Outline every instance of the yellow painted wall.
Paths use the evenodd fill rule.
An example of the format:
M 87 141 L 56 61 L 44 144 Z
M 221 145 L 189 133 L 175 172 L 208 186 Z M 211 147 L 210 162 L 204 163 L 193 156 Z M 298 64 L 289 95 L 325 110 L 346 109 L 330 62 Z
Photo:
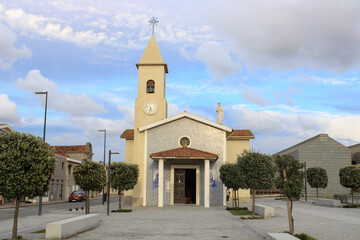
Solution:
M 245 150 L 249 151 L 250 147 L 250 141 L 247 139 L 237 139 L 231 140 L 233 139 L 228 139 L 227 142 L 227 163 L 236 163 L 237 161 L 237 155 L 241 154 L 244 150 Z
M 241 154 L 244 150 L 250 150 L 250 143 L 249 139 L 228 139 L 227 142 L 227 163 L 236 163 L 237 161 L 237 155 Z M 237 195 L 239 198 L 240 203 L 249 203 L 250 201 L 250 190 L 248 189 L 239 189 Z M 231 189 L 230 198 L 230 203 L 232 206 L 233 198 L 233 193 Z

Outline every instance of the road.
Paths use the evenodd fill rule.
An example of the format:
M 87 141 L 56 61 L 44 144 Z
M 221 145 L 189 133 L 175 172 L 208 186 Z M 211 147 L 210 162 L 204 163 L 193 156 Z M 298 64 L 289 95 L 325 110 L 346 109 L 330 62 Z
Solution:
M 81 209 L 81 207 L 85 207 L 85 201 L 81 202 L 69 202 L 59 203 L 47 204 L 43 204 L 42 209 L 42 213 L 48 213 L 67 210 L 71 208 L 73 209 L 77 208 Z M 32 205 L 30 206 L 21 206 L 19 212 L 19 218 L 24 217 L 38 215 L 38 205 Z M 0 209 L 0 221 L 4 220 L 13 219 L 14 215 L 14 212 L 15 208 L 4 208 Z M 102 203 L 101 199 L 93 199 L 95 200 L 90 200 L 90 206 L 101 205 Z M 115 201 L 113 198 L 110 200 Z M 106 206 L 106 201 L 105 204 Z

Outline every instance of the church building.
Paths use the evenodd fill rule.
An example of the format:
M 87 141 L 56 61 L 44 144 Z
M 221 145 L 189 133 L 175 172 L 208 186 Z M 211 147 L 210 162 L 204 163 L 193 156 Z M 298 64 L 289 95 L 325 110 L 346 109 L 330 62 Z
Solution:
M 222 124 L 223 110 L 220 104 L 217 108 L 218 118 L 216 122 L 185 112 L 171 117 L 167 117 L 167 102 L 165 94 L 166 86 L 166 76 L 169 67 L 164 62 L 155 38 L 153 34 L 137 66 L 138 70 L 138 95 L 135 99 L 135 116 L 134 129 L 126 129 L 120 137 L 125 139 L 125 162 L 139 165 L 139 181 L 133 190 L 125 192 L 125 203 L 135 206 L 159 206 L 181 204 L 193 204 L 206 207 L 226 205 L 226 188 L 222 183 L 219 176 L 219 170 L 222 164 L 236 162 L 238 154 L 250 149 L 250 140 L 255 138 L 250 130 L 236 130 Z M 249 190 L 244 190 L 242 196 L 249 199 Z

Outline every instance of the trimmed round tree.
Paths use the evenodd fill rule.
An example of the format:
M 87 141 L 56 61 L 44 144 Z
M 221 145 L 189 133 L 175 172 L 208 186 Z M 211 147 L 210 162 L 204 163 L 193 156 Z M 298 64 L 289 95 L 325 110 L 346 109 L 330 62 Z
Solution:
M 300 199 L 302 193 L 304 173 L 300 170 L 303 168 L 303 164 L 299 163 L 293 156 L 289 155 L 276 155 L 275 158 L 275 162 L 278 169 L 278 176 L 276 180 L 276 188 L 280 189 L 280 193 L 284 194 L 286 196 L 290 233 L 294 235 L 294 220 L 292 216 L 293 204 L 293 199 Z
M 15 199 L 15 208 L 13 229 L 12 238 L 17 240 L 17 231 L 19 207 L 21 198 L 28 197 L 43 196 L 48 190 L 48 188 L 51 177 L 55 169 L 55 157 L 49 145 L 43 142 L 42 138 L 28 134 L 16 132 L 11 132 L 0 135 L 0 194 L 5 198 L 11 198 Z
M 318 188 L 322 188 L 324 189 L 327 187 L 328 183 L 328 178 L 327 171 L 323 168 L 319 167 L 316 167 L 312 168 L 308 168 L 306 172 L 307 181 L 312 188 L 316 188 L 316 195 L 318 199 Z
M 118 190 L 119 194 L 119 209 L 121 209 L 121 191 L 127 191 L 133 189 L 137 183 L 139 175 L 139 168 L 137 164 L 132 164 L 121 162 L 114 162 L 112 163 L 111 164 L 111 168 L 110 173 L 111 185 L 113 188 Z
M 359 190 L 360 188 L 360 164 L 355 165 L 349 166 L 344 167 L 339 170 L 340 184 L 345 187 L 351 189 L 352 200 L 352 204 L 354 204 L 354 192 Z
M 84 160 L 81 164 L 75 167 L 73 172 L 75 183 L 80 186 L 82 190 L 86 191 L 86 202 L 85 213 L 88 214 L 90 213 L 90 204 L 89 199 L 90 195 L 90 191 L 101 191 L 105 187 L 106 183 L 106 172 L 103 164 L 98 163 L 90 160 Z
M 233 190 L 234 198 L 235 196 L 235 201 L 233 201 L 233 206 L 238 207 L 238 203 L 236 193 L 237 190 L 241 188 L 243 189 L 247 189 L 248 188 L 245 183 L 244 178 L 240 173 L 240 169 L 238 165 L 239 164 L 235 164 L 229 163 L 221 166 L 219 172 L 220 170 L 220 178 L 223 184 L 228 188 Z
M 238 165 L 240 170 L 240 174 L 244 177 L 244 182 L 246 186 L 252 190 L 252 217 L 255 218 L 255 202 L 256 190 L 265 189 L 270 189 L 274 186 L 275 173 L 276 169 L 274 164 L 270 155 L 258 153 L 259 152 L 248 152 L 246 151 L 238 157 Z

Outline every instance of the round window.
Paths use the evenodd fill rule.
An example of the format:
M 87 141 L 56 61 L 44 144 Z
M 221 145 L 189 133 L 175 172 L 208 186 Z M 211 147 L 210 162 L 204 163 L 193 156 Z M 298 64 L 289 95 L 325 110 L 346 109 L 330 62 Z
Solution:
M 190 139 L 187 137 L 182 137 L 180 140 L 180 145 L 183 147 L 188 147 L 190 144 Z

